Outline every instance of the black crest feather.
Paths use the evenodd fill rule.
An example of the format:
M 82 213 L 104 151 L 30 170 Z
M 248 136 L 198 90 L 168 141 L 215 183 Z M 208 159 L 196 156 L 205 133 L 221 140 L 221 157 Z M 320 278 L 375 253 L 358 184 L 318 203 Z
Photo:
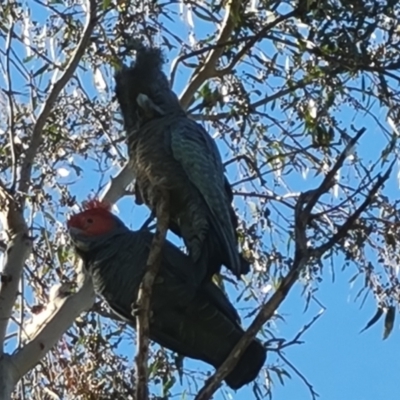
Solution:
M 160 48 L 151 48 L 145 47 L 137 51 L 136 59 L 132 67 L 138 72 L 149 72 L 149 70 L 162 70 L 163 64 L 164 66 L 165 61 L 164 57 Z

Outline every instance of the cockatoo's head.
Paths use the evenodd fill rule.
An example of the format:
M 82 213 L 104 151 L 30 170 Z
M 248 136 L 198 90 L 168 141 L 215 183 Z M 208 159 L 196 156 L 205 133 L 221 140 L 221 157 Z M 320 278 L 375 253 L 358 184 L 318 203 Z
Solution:
M 111 212 L 111 205 L 105 202 L 93 199 L 83 203 L 83 211 L 71 216 L 67 222 L 68 230 L 72 241 L 77 248 L 83 251 L 87 251 L 97 246 L 106 240 L 111 237 L 127 231 L 128 229 L 122 221 Z

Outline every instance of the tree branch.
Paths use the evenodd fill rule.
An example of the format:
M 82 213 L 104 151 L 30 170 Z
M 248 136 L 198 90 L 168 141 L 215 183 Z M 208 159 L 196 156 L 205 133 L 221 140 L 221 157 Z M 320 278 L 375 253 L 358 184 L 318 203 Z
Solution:
M 303 374 L 286 358 L 282 352 L 279 352 L 279 356 L 294 372 L 303 382 L 307 387 L 311 395 L 311 399 L 314 400 L 318 400 L 316 399 L 320 396 L 319 395 L 315 390 L 313 386 Z
M 9 320 L 11 316 L 13 307 L 15 303 L 18 292 L 18 288 L 20 279 L 24 264 L 32 249 L 32 239 L 28 236 L 26 231 L 21 231 L 9 239 L 4 266 L 1 275 L 0 300 L 0 339 L 1 347 L 0 354 L 2 354 L 4 350 L 4 341 Z
M 278 17 L 269 23 L 263 26 L 261 30 L 249 40 L 245 44 L 235 55 L 228 66 L 222 70 L 218 71 L 218 74 L 224 75 L 231 72 L 239 61 L 254 47 L 257 42 L 261 40 L 266 33 L 279 24 L 296 15 L 297 10 L 293 10 L 288 13 L 284 15 Z
M 13 363 L 19 374 L 18 379 L 22 378 L 26 373 L 36 365 L 39 361 L 57 342 L 60 338 L 72 325 L 76 317 L 86 310 L 90 308 L 94 301 L 95 297 L 91 280 L 82 274 L 81 277 L 83 283 L 77 293 L 72 295 L 69 290 L 62 286 L 57 291 L 44 310 L 34 318 L 32 322 L 25 329 L 28 342 L 19 350 L 13 354 L 12 359 Z
M 278 288 L 266 304 L 264 304 L 246 332 L 217 371 L 210 377 L 195 398 L 195 400 L 208 400 L 218 388 L 221 384 L 222 380 L 231 372 L 244 353 L 248 346 L 265 323 L 272 317 L 276 310 L 286 297 L 292 287 L 297 280 L 300 272 L 308 262 L 311 257 L 311 254 L 306 247 L 306 224 L 304 221 L 308 221 L 308 216 L 304 215 L 304 204 L 309 197 L 309 191 L 299 196 L 295 209 L 295 244 L 296 242 L 295 256 L 291 270 L 283 279 Z
M 254 320 L 239 342 L 236 345 L 222 365 L 219 368 L 207 381 L 195 398 L 195 400 L 208 400 L 218 388 L 221 384 L 222 380 L 231 372 L 247 348 L 263 325 L 272 317 L 276 310 L 286 297 L 294 283 L 297 281 L 300 270 L 306 265 L 307 257 L 303 257 L 293 264 L 293 268 L 282 281 L 278 288 L 267 303 L 263 306 Z
M 17 166 L 15 144 L 15 120 L 14 105 L 12 93 L 13 92 L 11 75 L 11 71 L 10 62 L 11 58 L 10 53 L 14 31 L 14 21 L 11 13 L 9 18 L 9 22 L 10 26 L 7 34 L 5 55 L 6 59 L 6 72 L 7 90 L 7 94 L 9 106 L 9 138 L 11 157 L 11 170 L 11 189 L 12 193 L 15 189 L 16 181 Z
M 153 284 L 160 267 L 161 262 L 162 250 L 169 224 L 169 196 L 163 193 L 162 194 L 156 208 L 157 224 L 157 228 L 151 246 L 147 262 L 146 271 L 139 288 L 137 300 L 136 299 L 137 315 L 136 327 L 137 333 L 137 353 L 135 358 L 136 366 L 136 399 L 144 400 L 148 400 L 148 371 L 147 364 L 149 345 L 149 331 L 150 309 L 152 289 Z
M 133 182 L 134 178 L 135 178 L 133 172 L 128 163 L 126 163 L 122 170 L 118 174 L 116 177 L 112 177 L 109 183 L 105 189 L 104 194 L 101 200 L 103 200 L 110 204 L 114 204 L 127 193 L 125 191 L 128 185 Z
M 289 88 L 285 88 L 269 96 L 264 97 L 264 98 L 248 105 L 248 109 L 252 112 L 257 113 L 257 108 L 267 104 L 281 97 L 285 96 L 290 93 L 292 93 L 296 90 L 307 86 L 313 83 L 313 80 L 308 80 L 302 79 L 295 83 Z M 216 114 L 196 114 L 190 113 L 189 115 L 193 120 L 198 121 L 218 121 L 234 116 L 233 112 L 227 111 L 229 112 L 223 112 Z
M 85 27 L 83 31 L 81 39 L 74 53 L 68 63 L 64 72 L 58 80 L 50 86 L 48 98 L 42 106 L 42 107 L 33 129 L 31 141 L 29 147 L 26 152 L 21 168 L 19 184 L 19 191 L 23 193 L 27 192 L 29 185 L 33 162 L 42 139 L 42 134 L 45 123 L 58 96 L 65 86 L 77 67 L 89 43 L 90 38 L 97 21 L 96 15 L 97 5 L 96 0 L 88 0 L 88 13 Z
M 55 296 L 49 302 L 43 312 L 34 316 L 30 324 L 25 327 L 25 335 L 28 340 L 25 345 L 12 356 L 11 360 L 13 367 L 16 371 L 14 375 L 13 386 L 26 373 L 37 364 L 44 355 L 53 347 L 67 329 L 72 325 L 74 321 L 82 312 L 91 308 L 95 299 L 95 295 L 90 277 L 81 272 L 78 276 L 78 291 L 72 295 L 69 291 L 57 290 Z M 113 204 L 124 195 L 124 190 L 129 181 L 129 173 L 125 166 L 116 177 L 112 179 L 110 184 L 101 197 L 101 199 Z M 0 359 L 0 385 L 5 376 L 1 374 L 2 362 Z M 11 398 L 1 396 L 1 384 L 0 386 L 0 400 Z M 82 264 L 78 268 L 82 268 Z
M 240 8 L 241 2 L 240 0 L 227 0 L 225 8 L 225 15 L 220 34 L 217 40 L 217 46 L 213 48 L 208 55 L 203 66 L 198 69 L 192 76 L 189 83 L 184 90 L 181 96 L 180 101 L 183 108 L 187 109 L 193 101 L 194 94 L 203 84 L 206 80 L 215 75 L 215 69 L 217 61 L 221 56 L 224 50 L 223 46 L 218 46 L 222 43 L 227 42 L 231 35 L 234 28 L 235 28 L 237 16 Z
M 9 237 L 3 267 L 0 276 L 0 355 L 2 355 L 4 350 L 4 341 L 8 324 L 17 295 L 20 278 L 25 262 L 31 251 L 32 245 L 32 240 L 28 235 L 28 230 L 21 211 L 17 207 L 13 198 L 8 194 L 4 188 L 0 187 L 0 208 L 4 210 L 1 214 L 1 219 L 2 225 Z
M 23 360 L 27 360 L 30 365 L 35 365 L 44 355 L 57 341 L 64 332 L 70 327 L 77 316 L 83 311 L 92 307 L 94 300 L 94 294 L 91 280 L 81 272 L 78 278 L 78 284 L 79 290 L 74 294 L 67 293 L 58 291 L 58 295 L 54 299 L 50 299 L 46 309 L 32 320 L 31 324 L 25 327 L 25 333 L 30 340 L 19 352 L 14 355 L 15 361 L 19 371 L 23 371 L 27 370 L 23 364 Z M 127 168 L 125 167 L 116 177 L 112 179 L 110 184 L 100 199 L 110 203 L 114 203 L 123 196 L 125 188 L 127 184 Z M 21 378 L 24 373 L 20 373 Z M 66 294 L 70 295 L 66 298 Z
M 238 51 L 228 66 L 222 70 L 216 71 L 216 63 L 221 56 L 226 46 L 233 42 L 228 40 L 229 39 L 235 26 L 234 16 L 239 12 L 240 2 L 236 0 L 232 0 L 227 5 L 225 18 L 221 32 L 216 44 L 212 48 L 202 68 L 195 72 L 192 78 L 182 94 L 180 100 L 182 107 L 186 110 L 193 101 L 193 97 L 196 92 L 206 80 L 214 76 L 222 76 L 231 72 L 236 65 L 255 44 L 262 39 L 267 32 L 282 22 L 296 15 L 296 9 L 284 15 L 279 16 L 273 21 L 267 24 L 255 35 L 248 39 L 242 49 Z M 261 100 L 261 103 L 254 106 L 256 107 L 269 101 L 270 100 Z M 293 91 L 292 87 L 288 92 Z
M 298 199 L 295 209 L 295 254 L 293 264 L 291 270 L 283 279 L 278 288 L 272 296 L 261 309 L 241 339 L 236 345 L 222 365 L 218 369 L 207 381 L 194 400 L 208 400 L 218 388 L 221 384 L 222 380 L 229 374 L 236 365 L 248 346 L 262 327 L 273 315 L 276 310 L 285 299 L 293 285 L 297 280 L 301 271 L 312 260 L 319 260 L 323 255 L 331 246 L 321 246 L 315 249 L 308 247 L 307 229 L 311 214 L 312 209 L 323 194 L 327 192 L 334 182 L 336 173 L 344 161 L 347 156 L 349 151 L 363 133 L 362 129 L 349 143 L 333 167 L 318 188 L 301 194 Z M 333 235 L 327 244 L 331 244 L 332 240 L 343 237 L 349 232 L 360 215 L 373 200 L 373 198 L 378 190 L 388 178 L 394 164 L 392 164 L 384 176 L 380 177 L 371 190 L 367 198 L 354 214 L 349 217 L 337 234 Z

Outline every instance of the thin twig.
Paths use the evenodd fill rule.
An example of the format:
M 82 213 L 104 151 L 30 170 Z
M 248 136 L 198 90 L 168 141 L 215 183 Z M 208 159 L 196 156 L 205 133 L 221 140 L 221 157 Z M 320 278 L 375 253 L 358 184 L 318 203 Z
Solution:
M 48 97 L 42 107 L 33 129 L 30 145 L 26 152 L 24 160 L 21 168 L 19 186 L 19 191 L 25 193 L 29 186 L 32 167 L 38 148 L 42 140 L 42 134 L 45 123 L 58 96 L 65 86 L 76 69 L 89 43 L 91 35 L 96 24 L 97 20 L 96 16 L 97 4 L 96 0 L 88 0 L 88 7 L 89 11 L 87 17 L 86 24 L 80 41 L 76 49 L 68 63 L 63 74 L 61 76 L 50 88 Z
M 224 50 L 224 47 L 219 47 L 218 44 L 223 43 L 228 41 L 236 24 L 236 17 L 240 9 L 241 1 L 239 0 L 227 0 L 225 8 L 225 17 L 222 25 L 221 32 L 217 40 L 217 46 L 212 50 L 210 52 L 207 57 L 203 66 L 199 68 L 197 72 L 194 73 L 188 85 L 184 90 L 182 96 L 181 94 L 180 102 L 183 108 L 187 109 L 193 101 L 194 95 L 204 82 L 215 74 L 215 68 L 218 61 Z
M 144 400 L 148 400 L 148 370 L 147 365 L 149 345 L 149 333 L 150 305 L 153 283 L 160 267 L 162 250 L 169 224 L 169 197 L 163 193 L 157 205 L 156 213 L 157 221 L 157 225 L 156 232 L 153 238 L 147 262 L 146 271 L 139 288 L 138 295 L 136 302 L 137 311 L 135 311 L 137 316 L 136 324 L 137 336 L 137 351 L 135 359 L 136 365 L 136 399 Z
M 140 228 L 140 230 L 145 230 L 143 229 L 150 230 L 150 226 L 151 222 L 155 219 L 155 215 L 152 211 L 151 213 L 147 219 L 145 220 Z
M 276 92 L 257 101 L 248 105 L 248 110 L 254 113 L 257 113 L 257 108 L 258 108 L 267 104 L 296 91 L 297 90 L 313 84 L 314 80 L 301 79 L 296 83 L 292 84 L 290 88 L 286 88 Z M 216 114 L 189 114 L 191 118 L 197 121 L 218 121 L 229 118 L 234 116 L 233 111 L 229 111 Z
M 397 160 L 394 160 L 384 175 L 378 177 L 376 182 L 368 194 L 364 201 L 358 208 L 346 221 L 328 241 L 322 245 L 315 249 L 316 253 L 323 254 L 330 249 L 337 243 L 345 237 L 347 233 L 351 228 L 357 221 L 360 216 L 374 200 L 376 195 L 378 191 L 384 184 L 389 178 L 392 171 L 393 167 Z
M 292 340 L 287 341 L 280 344 L 277 350 L 275 350 L 279 352 L 285 348 L 294 345 L 292 344 L 296 344 L 300 343 L 300 339 L 305 332 L 309 330 L 314 323 L 324 314 L 325 310 L 326 309 L 321 309 L 312 319 L 312 320 L 303 326 L 295 336 Z
M 280 352 L 279 351 L 279 356 L 295 373 L 304 383 L 307 387 L 308 388 L 311 395 L 312 400 L 316 400 L 319 396 L 319 394 L 315 391 L 313 386 L 312 385 L 307 379 L 291 362 Z
M 11 166 L 12 170 L 11 175 L 11 182 L 10 191 L 12 192 L 15 190 L 17 165 L 16 164 L 15 137 L 15 130 L 14 105 L 12 93 L 12 82 L 11 78 L 10 57 L 10 53 L 12 40 L 14 29 L 14 22 L 12 17 L 10 15 L 9 23 L 10 25 L 6 41 L 6 50 L 5 54 L 6 60 L 6 70 L 7 90 L 7 94 L 9 102 L 9 138 L 11 157 Z
M 219 74 L 224 75 L 231 72 L 239 61 L 254 47 L 257 42 L 264 38 L 262 37 L 273 28 L 296 15 L 297 10 L 293 10 L 288 13 L 284 15 L 281 15 L 269 23 L 265 24 L 261 30 L 249 40 L 245 44 L 235 55 L 228 66 L 222 70 L 218 71 Z

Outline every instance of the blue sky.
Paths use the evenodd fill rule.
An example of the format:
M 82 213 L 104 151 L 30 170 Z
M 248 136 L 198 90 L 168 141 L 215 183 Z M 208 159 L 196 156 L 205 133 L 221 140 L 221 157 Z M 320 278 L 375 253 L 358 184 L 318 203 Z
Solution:
M 351 288 L 348 282 L 356 270 L 351 266 L 342 271 L 343 260 L 337 257 L 334 261 L 336 274 L 334 283 L 327 267 L 323 272 L 323 281 L 318 287 L 317 297 L 326 309 L 316 323 L 302 336 L 303 344 L 289 347 L 285 353 L 290 362 L 306 377 L 322 400 L 375 400 L 380 399 L 393 400 L 398 398 L 397 382 L 400 377 L 400 348 L 398 324 L 395 324 L 394 333 L 386 340 L 382 342 L 382 322 L 360 335 L 359 332 L 375 312 L 375 303 L 370 296 L 361 310 L 359 301 L 353 301 L 362 282 L 356 281 Z M 279 310 L 285 320 L 277 320 L 272 326 L 276 335 L 289 340 L 321 310 L 321 306 L 312 301 L 309 309 L 304 313 L 304 299 L 301 294 L 301 285 L 297 284 Z M 286 379 L 283 387 L 276 378 L 274 381 L 273 400 L 302 399 L 311 398 L 306 386 L 293 371 L 288 370 L 293 379 Z M 127 197 L 118 203 L 121 218 L 132 228 L 138 228 L 147 214 L 146 208 L 133 206 L 132 199 Z M 85 167 L 83 175 L 72 188 L 78 199 L 85 199 L 91 190 L 96 190 L 100 177 L 93 172 L 89 162 L 80 164 Z M 364 157 L 374 160 L 379 157 L 382 137 L 377 135 L 376 127 L 370 126 L 360 150 Z M 174 29 L 175 33 L 184 37 L 192 28 L 177 17 L 175 21 L 163 21 L 167 27 Z M 310 178 L 301 180 L 296 174 L 290 181 L 293 190 L 304 190 L 320 182 Z M 364 125 L 369 122 L 368 117 L 359 117 L 353 121 L 353 110 L 345 106 L 339 113 L 343 121 Z M 181 69 L 176 76 L 174 88 L 179 94 L 185 86 L 188 76 L 187 71 Z M 394 198 L 398 197 L 397 170 L 395 170 L 386 191 L 389 196 Z M 197 39 L 208 34 L 208 26 L 194 19 Z M 251 387 L 239 391 L 232 398 L 238 400 L 246 400 L 251 398 Z M 215 400 L 227 399 L 224 388 L 215 396 Z M 186 361 L 191 365 L 203 370 L 205 364 Z M 385 114 L 376 108 L 378 118 L 385 123 Z M 276 358 L 274 354 L 269 354 L 266 366 Z M 237 293 L 230 289 L 228 292 L 233 300 Z M 168 54 L 169 62 L 173 59 L 174 53 Z M 43 19 L 38 9 L 36 18 Z M 105 96 L 102 101 L 109 101 L 111 96 Z M 172 393 L 182 390 L 177 385 Z M 249 325 L 249 320 L 243 320 L 245 326 Z M 128 345 L 125 350 L 132 354 Z
M 319 287 L 318 298 L 326 308 L 325 313 L 304 336 L 305 344 L 298 346 L 294 346 L 288 351 L 288 355 L 297 368 L 307 377 L 323 400 L 334 400 L 338 399 L 351 400 L 398 399 L 398 394 L 395 383 L 400 377 L 400 361 L 399 357 L 400 345 L 398 338 L 398 328 L 387 340 L 382 341 L 383 328 L 382 324 L 378 324 L 369 330 L 361 334 L 359 332 L 373 315 L 375 303 L 368 300 L 363 309 L 359 310 L 359 304 L 354 302 L 356 290 L 350 290 L 348 282 L 352 275 L 350 271 L 336 274 L 336 283 L 331 283 L 328 279 Z M 286 326 L 281 326 L 283 337 L 292 336 L 305 318 L 305 314 L 302 314 L 303 305 L 299 297 L 297 288 L 281 308 L 280 312 L 288 314 Z M 305 386 L 295 379 L 283 388 L 278 386 L 275 395 L 275 399 L 280 400 L 291 398 L 302 399 L 307 398 L 307 391 Z M 283 333 L 292 331 L 291 335 Z

